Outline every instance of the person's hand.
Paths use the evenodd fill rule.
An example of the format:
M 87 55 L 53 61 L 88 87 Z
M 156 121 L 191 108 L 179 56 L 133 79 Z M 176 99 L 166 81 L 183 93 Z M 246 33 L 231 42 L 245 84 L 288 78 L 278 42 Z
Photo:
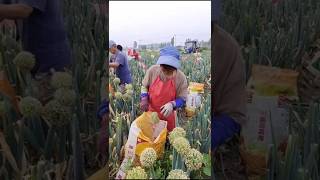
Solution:
M 4 19 L 0 19 L 0 28 L 15 28 L 16 27 L 15 22 L 14 20 Z
M 212 126 L 212 147 L 213 153 L 217 147 L 223 144 L 228 140 L 232 138 L 235 134 L 240 133 L 240 129 L 241 129 L 240 125 L 231 118 L 229 116 L 223 115 L 221 115 L 217 117 L 213 117 Z
M 171 102 L 169 102 L 167 103 L 160 108 L 161 110 L 161 114 L 162 114 L 166 117 L 167 117 L 172 113 L 173 109 L 173 103 Z
M 149 96 L 142 96 L 140 99 L 140 109 L 144 112 L 148 111 L 149 104 L 148 97 Z

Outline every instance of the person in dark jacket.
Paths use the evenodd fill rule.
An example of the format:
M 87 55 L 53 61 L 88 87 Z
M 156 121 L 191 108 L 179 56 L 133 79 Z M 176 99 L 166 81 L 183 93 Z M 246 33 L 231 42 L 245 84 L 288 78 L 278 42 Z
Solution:
M 213 25 L 213 53 L 217 61 L 214 61 L 215 82 L 215 86 L 213 94 L 213 121 L 212 126 L 213 130 L 212 137 L 212 149 L 215 150 L 220 145 L 224 143 L 235 135 L 240 133 L 241 125 L 245 120 L 246 93 L 245 92 L 245 74 L 244 65 L 242 61 L 241 52 L 240 48 L 236 41 L 226 32 L 220 27 L 219 27 L 217 23 L 220 11 L 220 0 L 215 0 L 213 7 Z
M 71 53 L 66 32 L 64 25 L 62 13 L 60 6 L 62 5 L 60 0 L 53 1 L 45 0 L 20 0 L 19 3 L 13 4 L 0 4 L 0 20 L 6 19 L 15 20 L 22 19 L 23 21 L 22 37 L 23 49 L 30 52 L 36 56 L 36 65 L 32 71 L 33 74 L 50 72 L 51 67 L 57 71 L 64 70 L 64 68 L 70 65 L 71 61 L 70 57 Z
M 36 62 L 34 68 L 30 71 L 33 77 L 32 82 L 34 87 L 37 87 L 37 97 L 44 103 L 53 96 L 53 89 L 50 88 L 51 70 L 58 71 L 63 71 L 71 65 L 71 51 L 63 21 L 63 16 L 61 7 L 61 0 L 56 0 L 52 1 L 46 0 L 19 0 L 18 3 L 0 4 L 0 21 L 17 20 L 22 20 L 22 39 L 23 49 L 30 52 L 35 56 Z
M 213 108 L 212 115 L 213 113 L 212 126 L 212 150 L 214 155 L 219 146 L 228 144 L 235 136 L 239 136 L 241 132 L 241 125 L 245 124 L 246 116 L 246 98 L 245 85 L 246 81 L 244 64 L 242 60 L 241 50 L 238 44 L 234 38 L 217 24 L 220 12 L 220 0 L 214 0 L 213 3 L 213 54 L 215 61 L 213 62 L 215 77 L 213 97 Z M 222 156 L 225 158 L 222 160 L 226 166 L 224 167 L 226 171 L 232 173 L 232 177 L 229 177 L 229 173 L 228 173 L 227 177 L 231 179 L 237 178 L 238 179 L 246 179 L 242 177 L 245 173 L 241 172 L 244 168 L 240 168 L 239 163 L 240 156 L 239 151 L 230 150 Z M 239 145 L 238 147 L 232 149 L 239 149 Z M 238 146 L 239 142 L 237 142 Z

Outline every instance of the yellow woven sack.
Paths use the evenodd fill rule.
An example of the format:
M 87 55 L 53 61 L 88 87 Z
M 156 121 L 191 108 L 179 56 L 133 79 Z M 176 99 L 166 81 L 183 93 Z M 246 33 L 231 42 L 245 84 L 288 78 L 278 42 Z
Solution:
M 122 179 L 125 175 L 125 166 L 128 161 L 131 160 L 134 162 L 139 162 L 140 155 L 144 149 L 149 148 L 153 148 L 157 153 L 158 158 L 162 157 L 164 150 L 166 140 L 167 132 L 167 122 L 162 120 L 157 123 L 152 123 L 152 116 L 153 112 L 145 112 L 140 116 L 134 121 L 133 121 L 131 125 L 127 142 L 125 146 L 125 158 L 122 163 L 119 171 L 117 175 L 117 179 Z

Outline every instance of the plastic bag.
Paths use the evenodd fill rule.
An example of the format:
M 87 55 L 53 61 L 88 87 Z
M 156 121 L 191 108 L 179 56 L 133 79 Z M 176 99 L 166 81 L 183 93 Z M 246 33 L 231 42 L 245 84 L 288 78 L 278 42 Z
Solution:
M 267 163 L 268 149 L 269 145 L 273 143 L 271 129 L 271 121 L 272 121 L 274 136 L 276 140 L 285 141 L 288 135 L 288 109 L 284 107 L 278 106 L 280 105 L 278 97 L 274 97 L 252 96 L 251 101 L 247 105 L 247 122 L 242 127 L 242 133 L 244 138 L 244 142 L 241 146 L 240 151 L 241 156 L 244 161 L 246 165 L 246 170 L 248 175 L 251 176 L 253 175 L 262 176 L 266 175 L 267 171 Z
M 297 95 L 297 82 L 298 72 L 294 71 L 295 70 L 276 68 L 278 67 L 272 67 L 260 65 L 253 65 L 252 68 L 252 74 L 247 86 L 248 88 L 253 89 L 258 96 L 275 96 L 284 95 L 292 97 L 296 97 Z
M 188 89 L 189 91 L 186 102 L 186 109 L 185 107 L 187 117 L 191 117 L 195 115 L 196 109 L 200 107 L 201 103 L 201 98 L 200 94 L 203 93 L 204 93 L 204 84 L 194 82 L 190 82 Z
M 297 95 L 297 72 L 290 70 L 258 65 L 254 65 L 252 71 L 252 76 L 251 80 L 248 84 L 247 120 L 245 124 L 242 125 L 242 131 L 244 142 L 241 147 L 241 155 L 247 166 L 247 171 L 248 175 L 255 175 L 262 176 L 266 174 L 268 150 L 270 144 L 277 143 L 278 148 L 283 144 L 285 144 L 288 137 L 289 111 L 287 104 L 287 100 L 291 98 L 294 99 Z M 277 142 L 273 142 L 273 135 Z M 271 124 L 273 128 L 271 130 Z

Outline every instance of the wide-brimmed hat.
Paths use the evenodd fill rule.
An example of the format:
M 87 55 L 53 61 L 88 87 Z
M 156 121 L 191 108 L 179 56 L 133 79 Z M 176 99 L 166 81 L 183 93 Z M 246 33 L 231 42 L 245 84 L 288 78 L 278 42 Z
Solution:
M 180 53 L 175 47 L 171 46 L 169 46 L 162 48 L 160 51 L 160 57 L 158 59 L 157 64 L 162 64 L 171 66 L 177 68 L 175 69 L 179 69 L 181 65 L 180 57 Z
M 109 49 L 113 47 L 113 46 L 117 44 L 112 40 L 109 40 Z

